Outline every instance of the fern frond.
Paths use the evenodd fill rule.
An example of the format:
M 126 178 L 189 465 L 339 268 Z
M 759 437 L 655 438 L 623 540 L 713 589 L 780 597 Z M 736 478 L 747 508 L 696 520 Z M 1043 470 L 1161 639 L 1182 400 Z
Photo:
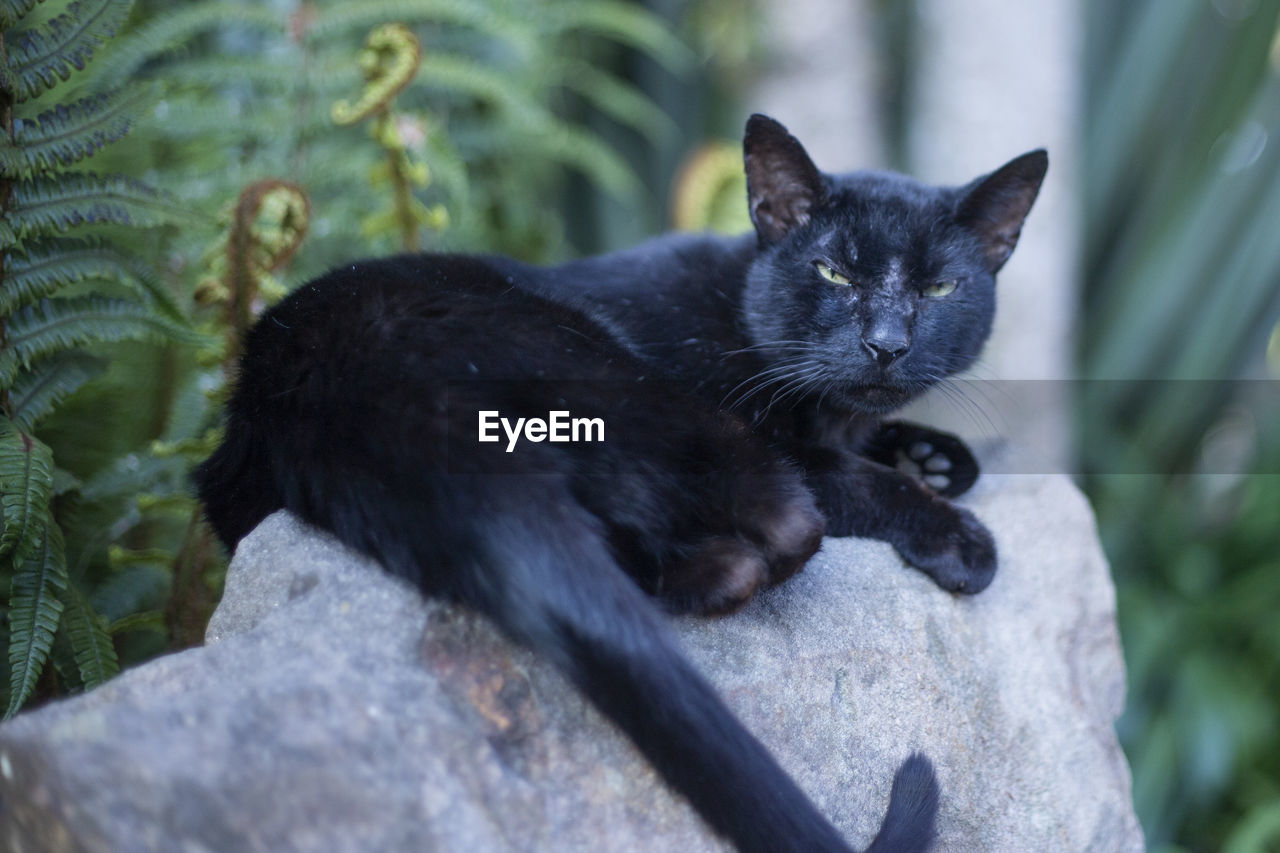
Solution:
M 299 83 L 293 74 L 282 73 L 283 62 L 278 58 L 256 56 L 234 55 L 185 58 L 181 61 L 165 65 L 162 73 L 164 82 L 169 86 L 191 87 L 205 91 L 231 85 L 242 86 L 251 85 L 255 92 L 267 91 L 274 94 L 295 89 Z M 349 49 L 343 76 L 345 84 L 359 80 L 359 74 L 350 68 Z M 308 84 L 314 88 L 316 77 L 328 79 L 331 75 L 322 70 L 313 68 L 308 71 Z M 208 97 L 204 97 L 199 101 L 207 111 L 210 106 Z
M 682 73 L 696 61 L 693 52 L 668 30 L 660 18 L 640 6 L 613 0 L 589 0 L 589 2 L 571 2 L 551 4 L 539 10 L 538 21 L 544 31 L 557 34 L 574 30 L 586 31 L 636 49 L 656 60 L 673 73 Z
M 553 70 L 554 79 L 562 86 L 577 93 L 601 112 L 622 124 L 632 127 L 655 144 L 674 137 L 678 132 L 678 126 L 657 104 L 638 89 L 624 82 L 593 64 L 579 60 L 568 60 L 556 64 Z
M 25 433 L 13 421 L 0 416 L 0 504 L 3 510 L 4 533 L 0 538 L 0 556 L 11 554 L 12 563 L 20 563 L 38 542 L 40 533 L 49 517 L 49 505 L 53 490 L 53 463 L 51 450 L 36 438 Z
M 60 594 L 68 587 L 62 533 L 56 523 L 48 519 L 36 546 L 16 568 L 11 585 L 9 623 L 10 695 L 5 718 L 12 717 L 31 694 L 49 653 L 63 608 Z
M 85 353 L 73 351 L 61 353 L 37 364 L 17 377 L 9 394 L 14 423 L 21 429 L 30 430 L 65 399 L 73 394 L 85 384 L 103 373 L 106 367 L 105 361 Z
M 31 99 L 69 77 L 72 71 L 83 69 L 97 47 L 116 32 L 129 13 L 133 0 L 78 0 L 69 5 L 66 12 L 49 21 L 43 26 L 23 33 L 9 53 L 9 68 L 16 81 L 16 100 L 20 102 Z
M 389 21 L 465 27 L 509 42 L 526 54 L 537 44 L 537 31 L 518 17 L 500 13 L 493 3 L 478 3 L 473 0 L 366 0 L 360 3 L 343 3 L 321 11 L 306 33 L 312 41 L 321 41 L 353 31 L 366 31 Z
M 0 30 L 7 30 L 27 15 L 40 0 L 0 0 Z
M 163 634 L 166 630 L 163 612 L 158 610 L 151 610 L 132 613 L 110 623 L 109 629 L 110 635 L 139 630 L 148 630 Z
M 421 58 L 417 82 L 422 85 L 435 87 L 452 93 L 463 92 L 483 100 L 500 104 L 515 112 L 542 110 L 542 106 L 520 90 L 523 80 L 510 74 L 505 74 L 475 60 L 454 54 L 428 52 Z
M 429 53 L 422 58 L 418 78 L 419 82 L 455 93 L 464 92 L 481 99 L 494 102 L 506 111 L 514 127 L 504 130 L 508 135 L 519 133 L 522 139 L 546 156 L 578 169 L 619 198 L 630 198 L 638 191 L 639 183 L 631 169 L 619 155 L 593 135 L 558 119 L 543 105 L 523 94 L 510 76 L 486 67 L 470 59 L 449 54 Z
M 141 262 L 117 251 L 99 239 L 50 238 L 31 242 L 25 251 L 16 251 L 9 257 L 5 270 L 4 291 L 0 295 L 0 316 L 7 316 L 20 307 L 52 294 L 66 285 L 87 280 L 99 279 L 122 283 L 160 309 L 175 322 L 184 322 L 185 318 L 169 291 L 150 268 Z
M 597 137 L 576 127 L 556 120 L 545 128 L 539 128 L 528 136 L 527 146 L 549 159 L 556 160 L 567 166 L 578 170 L 621 200 L 628 200 L 634 197 L 641 187 L 632 169 L 616 152 Z
M 191 220 L 192 213 L 174 199 L 135 180 L 117 175 L 102 176 L 91 173 L 69 173 L 55 176 L 41 176 L 17 182 L 14 186 L 10 209 L 5 212 L 5 218 L 19 235 L 26 238 L 39 234 L 64 230 L 86 224 L 112 223 L 125 225 L 150 226 Z
M 149 306 L 134 302 L 95 296 L 61 299 L 47 299 L 35 305 L 25 307 L 12 316 L 7 329 L 9 347 L 0 352 L 0 387 L 11 387 L 19 370 L 44 357 L 88 343 L 133 340 L 176 341 L 199 345 L 209 343 L 204 337 L 155 313 Z
M 152 16 L 149 20 L 113 41 L 99 58 L 95 66 L 95 76 L 100 87 L 116 86 L 132 76 L 145 64 L 159 57 L 181 51 L 198 35 L 213 28 L 246 29 L 283 36 L 287 34 L 288 21 L 285 15 L 270 8 L 269 4 L 224 2 L 206 2 Z
M 69 583 L 63 598 L 65 606 L 61 615 L 61 625 L 71 645 L 79 675 L 85 690 L 93 689 L 119 672 L 119 663 L 106 619 L 95 611 L 88 599 L 75 583 Z
M 283 132 L 280 123 L 279 95 L 262 96 L 252 111 L 245 113 L 230 108 L 225 100 L 213 99 L 205 92 L 180 92 L 166 94 L 162 118 L 140 120 L 138 130 L 144 133 L 157 131 L 164 141 L 181 140 L 198 140 L 218 154 L 220 161 L 226 162 L 226 151 L 249 142 L 277 138 Z M 356 73 L 349 78 L 354 83 L 360 79 Z M 180 162 L 175 164 L 176 169 L 188 164 Z M 327 123 L 328 119 L 327 109 L 323 116 Z
M 67 105 L 59 105 L 34 119 L 21 121 L 15 132 L 16 141 L 10 142 L 6 136 L 0 140 L 0 170 L 12 176 L 28 177 L 37 172 L 71 164 L 90 156 L 100 149 L 124 136 L 150 96 L 149 92 L 136 86 L 123 95 L 103 94 L 88 97 Z

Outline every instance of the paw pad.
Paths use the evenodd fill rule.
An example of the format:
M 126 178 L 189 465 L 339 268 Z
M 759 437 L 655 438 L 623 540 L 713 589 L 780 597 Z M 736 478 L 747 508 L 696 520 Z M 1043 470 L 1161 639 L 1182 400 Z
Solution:
M 942 493 L 952 485 L 951 477 L 947 474 L 952 470 L 953 462 L 943 451 L 937 449 L 929 442 L 918 441 L 911 444 L 905 449 L 898 449 L 895 468 L 916 480 L 935 492 Z

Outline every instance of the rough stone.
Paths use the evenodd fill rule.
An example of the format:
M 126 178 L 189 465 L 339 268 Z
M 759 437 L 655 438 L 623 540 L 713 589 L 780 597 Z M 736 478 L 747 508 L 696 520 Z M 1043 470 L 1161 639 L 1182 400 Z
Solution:
M 0 727 L 0 847 L 16 851 L 609 851 L 725 850 L 683 801 L 669 793 L 635 750 L 547 664 L 502 639 L 480 618 L 421 598 L 368 562 L 282 513 L 270 518 L 242 544 L 229 572 L 226 595 L 208 630 L 208 645 L 137 667 L 90 694 L 31 711 Z M 856 845 L 867 843 L 883 813 L 893 770 L 911 750 L 923 750 L 937 765 L 943 791 L 939 851 L 1141 851 L 1143 842 L 1131 805 L 1129 772 L 1111 727 L 1123 704 L 1123 674 L 1114 619 L 1114 594 L 1088 505 L 1065 477 L 987 476 L 965 501 L 994 531 L 1003 560 L 997 579 L 984 594 L 967 599 L 942 592 L 880 542 L 831 539 L 803 573 L 729 618 L 676 620 L 677 632 L 689 655 L 819 806 Z

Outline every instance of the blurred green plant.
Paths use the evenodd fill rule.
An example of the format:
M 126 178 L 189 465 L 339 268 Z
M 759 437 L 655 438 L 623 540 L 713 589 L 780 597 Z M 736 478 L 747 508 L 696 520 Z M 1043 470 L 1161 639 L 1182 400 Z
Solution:
M 1085 294 L 1079 364 L 1086 380 L 1160 380 L 1164 381 L 1085 381 L 1080 393 L 1079 451 L 1117 580 L 1130 683 L 1130 702 L 1119 727 L 1133 770 L 1135 802 L 1152 850 L 1280 850 L 1280 635 L 1274 615 L 1280 603 L 1280 477 L 1260 473 L 1280 471 L 1280 415 L 1247 379 L 1270 380 L 1265 351 L 1280 312 L 1280 78 L 1277 68 L 1278 0 L 1094 2 L 1090 2 L 1085 159 Z
M 440 203 L 428 208 L 414 196 L 414 190 L 428 187 L 429 167 L 414 159 L 406 142 L 406 136 L 421 136 L 424 131 L 412 118 L 399 116 L 393 109 L 395 97 L 411 83 L 421 63 L 421 46 L 415 35 L 404 25 L 396 23 L 382 26 L 370 33 L 359 59 L 365 78 L 364 88 L 355 104 L 342 99 L 333 105 L 332 116 L 337 125 L 350 125 L 372 117 L 371 135 L 385 153 L 386 161 L 371 172 L 370 179 L 373 186 L 390 185 L 394 202 L 390 211 L 367 217 L 362 223 L 362 232 L 370 238 L 388 230 L 398 231 L 404 251 L 416 251 L 420 248 L 418 230 L 422 225 L 439 231 L 448 224 L 447 210 Z
M 0 368 L 0 490 L 3 494 L 3 536 L 0 540 L 0 638 L 8 671 L 0 690 L 0 705 L 10 717 L 34 694 L 51 655 L 65 688 L 92 687 L 113 675 L 119 666 L 110 630 L 78 560 L 81 542 L 67 540 L 63 530 L 74 530 L 77 504 L 85 500 L 86 485 L 55 462 L 56 454 L 34 433 L 72 395 L 107 369 L 99 343 L 146 339 L 195 343 L 198 339 L 153 271 L 117 245 L 113 232 L 190 219 L 172 199 L 131 178 L 70 170 L 125 135 L 146 94 L 136 89 L 77 96 L 68 79 L 85 65 L 128 15 L 132 0 L 81 0 L 42 20 L 33 14 L 34 1 L 0 4 Z
M 737 235 L 751 230 L 751 222 L 743 201 L 746 197 L 746 179 L 742 164 L 741 144 L 734 142 L 708 142 L 691 154 L 678 173 L 673 187 L 671 220 L 674 228 L 687 231 L 712 230 L 722 234 Z
M 178 7 L 161 3 L 104 57 L 111 77 L 156 80 L 164 97 L 136 131 L 171 190 L 200 207 L 217 208 L 242 187 L 268 174 L 286 177 L 304 188 L 313 206 L 313 224 L 307 250 L 293 269 L 299 279 L 315 275 L 360 253 L 383 254 L 403 246 L 403 232 L 385 228 L 370 236 L 361 227 L 379 216 L 380 199 L 362 190 L 371 174 L 388 166 L 388 145 L 430 170 L 431 186 L 412 188 L 434 223 L 448 210 L 449 230 L 433 239 L 434 246 L 463 250 L 499 251 L 537 260 L 566 252 L 558 216 L 548 216 L 568 170 L 630 204 L 644 191 L 628 164 L 580 119 L 562 119 L 559 107 L 571 100 L 649 137 L 669 127 L 670 122 L 648 96 L 590 60 L 600 43 L 622 44 L 677 70 L 690 67 L 692 55 L 657 19 L 634 4 L 609 0 L 371 0 L 362 3 L 207 0 Z M 394 22 L 417 39 L 421 48 L 412 82 L 395 92 L 395 121 L 383 122 L 377 145 L 367 145 L 358 127 L 334 123 L 333 105 L 366 88 L 355 40 Z M 189 261 L 208 240 L 205 236 L 170 248 Z M 395 52 L 372 46 L 364 54 L 374 71 Z M 378 85 L 365 91 L 370 103 L 378 103 Z

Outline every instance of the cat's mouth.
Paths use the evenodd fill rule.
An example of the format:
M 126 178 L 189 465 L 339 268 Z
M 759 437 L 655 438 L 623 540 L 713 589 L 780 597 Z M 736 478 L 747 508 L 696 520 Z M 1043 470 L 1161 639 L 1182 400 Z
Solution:
M 905 386 L 886 383 L 860 383 L 846 387 L 843 395 L 849 405 L 855 408 L 875 414 L 884 414 L 900 408 L 908 402 L 912 395 L 911 390 Z

